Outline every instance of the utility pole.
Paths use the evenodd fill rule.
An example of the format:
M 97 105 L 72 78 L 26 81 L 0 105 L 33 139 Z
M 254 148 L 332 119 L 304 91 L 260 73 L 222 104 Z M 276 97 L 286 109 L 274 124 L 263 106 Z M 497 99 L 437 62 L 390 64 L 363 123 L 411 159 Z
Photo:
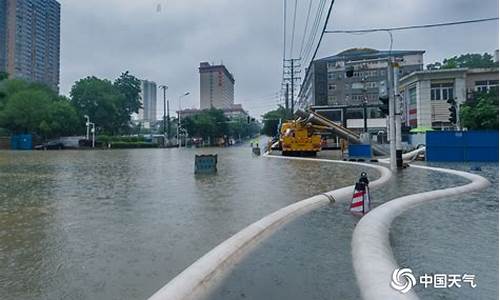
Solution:
M 290 108 L 291 114 L 292 116 L 294 112 L 295 98 L 295 84 L 296 82 L 300 82 L 301 78 L 297 75 L 299 75 L 301 71 L 300 69 L 301 65 L 296 63 L 300 60 L 298 59 L 290 58 L 292 59 L 287 59 L 286 58 L 284 67 L 285 69 L 285 75 L 287 75 L 284 79 L 286 83 L 287 86 L 290 85 L 290 89 L 288 95 L 289 95 L 290 103 Z
M 286 115 L 290 114 L 289 113 L 289 83 L 286 83 L 285 94 L 285 107 Z
M 396 160 L 396 140 L 395 117 L 395 93 L 394 89 L 395 85 L 394 82 L 393 61 L 392 57 L 388 59 L 388 66 L 387 75 L 389 83 L 388 85 L 390 90 L 389 97 L 389 123 L 390 149 L 390 165 L 391 171 L 396 171 L 397 167 Z
M 170 142 L 171 134 L 171 123 L 169 111 L 169 102 L 167 99 L 167 138 L 168 142 Z
M 364 126 L 364 133 L 368 133 L 367 114 L 367 102 L 366 95 L 363 100 L 363 110 Z
M 167 108 L 166 91 L 168 88 L 168 86 L 167 85 L 163 85 L 159 87 L 163 90 L 163 133 L 165 140 L 166 138 L 165 144 L 170 138 L 170 128 L 169 129 L 167 135 L 167 129 L 166 131 L 167 126 L 167 122 L 168 122 L 168 126 L 169 128 L 170 126 L 170 120 L 169 115 L 167 119 L 167 111 L 166 113 Z
M 294 95 L 295 91 L 294 86 L 294 62 L 293 58 L 290 62 L 291 66 L 291 70 L 290 74 L 291 78 L 291 91 L 292 89 L 291 98 L 291 111 L 293 116 L 294 110 Z
M 399 91 L 399 63 L 395 57 L 393 67 L 394 88 L 394 92 L 395 120 L 394 119 L 395 124 L 396 146 L 396 163 L 397 169 L 403 169 L 402 148 L 401 125 L 401 101 Z

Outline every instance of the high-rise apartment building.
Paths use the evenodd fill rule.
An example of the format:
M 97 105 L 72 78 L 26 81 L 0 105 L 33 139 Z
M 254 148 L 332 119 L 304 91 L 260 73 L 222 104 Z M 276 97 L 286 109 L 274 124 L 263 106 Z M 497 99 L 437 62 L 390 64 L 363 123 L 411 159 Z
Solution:
M 11 77 L 20 78 L 32 81 L 44 83 L 58 91 L 59 81 L 60 59 L 60 4 L 54 0 L 0 0 L 0 71 L 7 72 Z
M 5 72 L 6 70 L 6 59 L 7 55 L 6 40 L 6 0 L 0 0 L 0 71 Z
M 199 67 L 200 79 L 200 109 L 207 109 L 211 108 L 224 109 L 228 109 L 232 107 L 234 103 L 234 78 L 224 65 L 211 65 L 207 62 L 201 62 Z
M 141 88 L 140 99 L 142 106 L 138 114 L 137 119 L 141 121 L 156 121 L 157 117 L 156 115 L 157 111 L 157 87 L 156 83 L 151 81 L 145 80 L 141 80 Z

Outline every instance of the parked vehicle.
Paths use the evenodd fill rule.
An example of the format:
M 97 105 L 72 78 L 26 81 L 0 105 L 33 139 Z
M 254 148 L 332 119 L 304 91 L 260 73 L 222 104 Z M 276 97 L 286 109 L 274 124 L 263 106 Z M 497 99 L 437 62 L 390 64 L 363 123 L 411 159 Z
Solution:
M 36 145 L 34 149 L 37 150 L 60 150 L 64 149 L 64 144 L 60 141 L 50 141 L 44 144 Z
M 316 133 L 317 129 L 314 125 L 296 120 L 285 122 L 281 125 L 280 138 L 282 151 L 282 155 L 287 156 L 287 155 L 304 156 L 315 156 L 321 149 L 321 135 Z

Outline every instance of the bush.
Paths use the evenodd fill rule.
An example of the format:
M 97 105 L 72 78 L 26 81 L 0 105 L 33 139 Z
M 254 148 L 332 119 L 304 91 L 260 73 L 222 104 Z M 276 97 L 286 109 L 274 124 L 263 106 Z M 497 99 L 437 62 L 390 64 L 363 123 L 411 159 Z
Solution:
M 140 142 L 131 142 L 119 141 L 117 142 L 112 142 L 111 144 L 111 148 L 120 149 L 124 149 L 143 148 L 157 148 L 158 146 L 159 145 L 154 143 Z
M 117 143 L 136 143 L 145 142 L 144 136 L 116 136 L 98 135 L 97 140 L 105 144 L 110 143 L 114 144 Z
M 101 143 L 106 144 L 107 144 L 112 141 L 113 137 L 111 136 L 103 135 L 99 135 L 96 140 Z

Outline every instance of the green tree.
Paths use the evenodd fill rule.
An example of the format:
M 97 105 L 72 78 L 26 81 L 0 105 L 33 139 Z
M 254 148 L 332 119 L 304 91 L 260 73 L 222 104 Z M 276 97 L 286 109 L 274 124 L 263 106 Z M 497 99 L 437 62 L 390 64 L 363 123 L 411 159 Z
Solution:
M 83 120 L 84 115 L 88 115 L 98 128 L 103 130 L 106 133 L 114 134 L 119 132 L 121 128 L 121 122 L 119 114 L 120 106 L 124 101 L 124 97 L 109 80 L 99 78 L 92 76 L 77 81 L 73 86 L 70 92 L 72 105 L 74 105 L 81 119 Z
M 236 139 L 252 137 L 260 132 L 260 126 L 258 122 L 252 121 L 249 122 L 249 119 L 245 117 L 241 118 L 234 118 L 228 122 L 228 135 Z
M 475 53 L 470 53 L 466 54 L 463 54 L 459 56 L 455 56 L 451 58 L 444 59 L 442 63 L 438 62 L 433 63 L 426 66 L 428 70 L 448 69 L 459 68 L 487 68 L 498 67 L 498 63 L 493 61 L 493 57 L 488 53 L 484 53 L 483 55 Z
M 15 79 L 13 80 L 4 80 L 0 82 L 0 126 L 9 130 L 14 133 L 30 133 L 47 138 L 77 133 L 81 127 L 78 122 L 76 111 L 67 98 L 58 96 L 53 90 L 44 85 L 36 83 L 30 83 L 23 80 Z
M 33 86 L 28 83 L 27 81 L 18 79 L 14 79 L 12 80 L 2 80 L 0 83 L 0 110 L 2 110 L 6 104 L 9 97 L 13 95 L 18 92 L 30 89 L 33 89 Z
M 139 109 L 142 108 L 140 99 L 141 85 L 141 81 L 137 78 L 130 74 L 128 70 L 126 72 L 122 73 L 119 78 L 115 80 L 113 84 L 116 88 L 123 96 L 123 103 L 117 107 L 118 109 L 118 114 L 117 118 L 119 123 L 118 126 L 122 129 L 127 130 L 130 126 L 131 115 L 134 113 L 138 113 Z
M 81 127 L 78 121 L 76 111 L 67 99 L 58 97 L 54 98 L 52 94 L 47 93 L 43 90 L 32 90 L 19 91 L 9 98 L 4 108 L 0 113 L 0 127 L 8 129 L 14 133 L 31 133 L 47 138 L 76 134 Z
M 51 103 L 50 97 L 45 93 L 41 91 L 25 90 L 16 93 L 8 98 L 8 100 L 4 108 L 0 114 L 0 126 L 8 129 L 15 133 L 40 133 L 44 134 L 48 129 L 47 121 L 49 114 L 49 107 Z
M 127 133 L 132 130 L 131 117 L 131 113 L 137 113 L 141 106 L 140 101 L 140 81 L 127 71 L 120 76 L 114 83 L 106 79 L 102 79 L 92 76 L 77 81 L 73 86 L 70 93 L 72 102 L 81 118 L 87 114 L 102 132 L 110 134 Z
M 268 112 L 263 115 L 263 123 L 262 134 L 269 136 L 275 136 L 277 135 L 278 127 L 280 120 L 284 121 L 285 120 L 289 117 L 289 115 L 284 107 L 280 105 L 277 109 Z
M 84 129 L 82 120 L 79 117 L 75 108 L 67 97 L 59 97 L 54 101 L 53 101 L 49 107 L 49 117 L 50 121 L 49 125 L 51 130 L 50 133 L 53 136 L 67 136 L 83 132 Z
M 0 72 L 0 81 L 1 81 L 5 80 L 9 78 L 9 74 L 6 72 Z
M 460 120 L 461 126 L 470 129 L 482 130 L 487 129 L 498 130 L 499 122 L 498 116 L 499 112 L 499 106 L 498 89 L 492 89 L 489 91 L 476 94 L 472 99 L 464 103 L 460 108 Z
M 229 134 L 229 128 L 228 121 L 224 115 L 224 112 L 221 110 L 212 108 L 212 109 L 203 110 L 199 113 L 193 116 L 182 119 L 182 127 L 187 130 L 188 134 L 193 137 L 200 137 L 205 139 L 210 138 L 211 141 L 214 142 L 216 138 L 222 137 Z

